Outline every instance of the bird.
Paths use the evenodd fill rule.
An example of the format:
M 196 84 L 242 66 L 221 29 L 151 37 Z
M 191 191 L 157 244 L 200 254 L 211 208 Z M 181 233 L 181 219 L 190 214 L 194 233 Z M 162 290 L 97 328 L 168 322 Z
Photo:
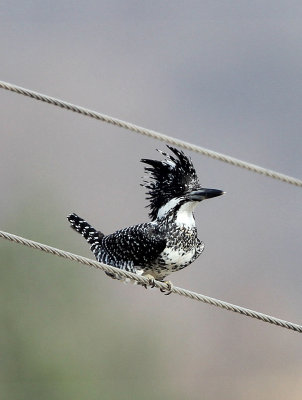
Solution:
M 180 150 L 167 144 L 170 154 L 159 149 L 158 151 L 163 157 L 162 161 L 150 159 L 140 159 L 145 165 L 145 177 L 141 186 L 145 187 L 147 196 L 150 221 L 124 228 L 108 235 L 95 229 L 86 221 L 73 212 L 67 218 L 71 227 L 82 235 L 88 243 L 97 261 L 146 277 L 150 287 L 154 286 L 155 280 L 167 283 L 167 287 L 170 295 L 173 285 L 170 281 L 165 281 L 167 276 L 188 266 L 200 256 L 204 249 L 205 245 L 198 237 L 194 214 L 194 209 L 201 201 L 219 196 L 226 193 L 222 190 L 205 188 L 200 185 L 197 174 L 191 159 Z M 107 272 L 112 278 L 121 279 Z

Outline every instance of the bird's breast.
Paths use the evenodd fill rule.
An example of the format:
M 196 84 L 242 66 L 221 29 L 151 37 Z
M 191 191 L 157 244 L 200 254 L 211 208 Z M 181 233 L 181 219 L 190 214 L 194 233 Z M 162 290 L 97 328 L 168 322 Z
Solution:
M 171 271 L 183 268 L 188 265 L 195 259 L 196 249 L 194 248 L 188 251 L 183 250 L 185 249 L 177 248 L 171 248 L 167 247 L 161 254 L 159 258 L 159 261 L 163 263 L 167 266 L 171 267 Z

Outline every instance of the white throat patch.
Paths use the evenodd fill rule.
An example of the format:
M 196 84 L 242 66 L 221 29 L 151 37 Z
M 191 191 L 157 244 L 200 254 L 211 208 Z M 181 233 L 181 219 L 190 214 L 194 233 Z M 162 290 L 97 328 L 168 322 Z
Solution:
M 179 210 L 177 212 L 175 223 L 179 225 L 184 225 L 187 227 L 195 227 L 195 220 L 193 215 L 193 211 L 196 206 L 199 203 L 196 201 L 190 201 L 180 206 Z M 181 199 L 177 198 L 176 199 L 172 199 L 159 209 L 157 218 L 159 218 L 159 219 L 163 217 L 181 201 Z
M 195 201 L 194 202 L 190 202 L 183 204 L 180 208 L 177 213 L 176 224 L 180 225 L 184 225 L 187 227 L 195 227 L 195 220 L 193 215 L 193 211 L 196 206 L 199 203 Z

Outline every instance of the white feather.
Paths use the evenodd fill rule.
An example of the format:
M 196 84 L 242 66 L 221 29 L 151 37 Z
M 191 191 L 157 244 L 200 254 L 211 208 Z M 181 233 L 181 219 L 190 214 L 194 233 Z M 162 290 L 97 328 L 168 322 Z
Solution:
M 192 202 L 187 202 L 180 206 L 179 210 L 177 212 L 175 223 L 179 225 L 184 225 L 185 227 L 190 228 L 195 227 L 195 220 L 193 215 L 193 211 L 196 206 L 199 203 L 195 201 L 190 201 Z M 181 200 L 180 198 L 176 198 L 172 199 L 159 209 L 157 218 L 161 218 L 168 214 Z
M 164 216 L 172 209 L 181 201 L 179 198 L 174 198 L 169 201 L 163 206 L 159 209 L 158 213 L 157 218 L 162 218 Z
M 176 224 L 180 225 L 184 225 L 185 227 L 190 228 L 195 227 L 195 219 L 193 213 L 194 208 L 195 208 L 198 203 L 199 202 L 193 201 L 195 202 L 188 202 L 182 205 L 178 211 L 177 214 L 176 220 Z

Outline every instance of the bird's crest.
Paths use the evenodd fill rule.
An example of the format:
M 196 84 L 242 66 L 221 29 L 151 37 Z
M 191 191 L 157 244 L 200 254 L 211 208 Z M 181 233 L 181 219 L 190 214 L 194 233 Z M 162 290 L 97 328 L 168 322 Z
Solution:
M 166 158 L 162 161 L 147 159 L 142 159 L 141 162 L 150 165 L 144 169 L 149 180 L 144 180 L 143 185 L 147 190 L 147 200 L 151 201 L 148 206 L 150 209 L 149 215 L 152 220 L 156 219 L 159 209 L 172 199 L 180 197 L 193 190 L 200 188 L 200 186 L 195 169 L 190 158 L 185 155 L 182 151 L 167 145 L 170 151 L 174 152 L 174 155 L 170 155 L 160 150 L 157 150 Z

